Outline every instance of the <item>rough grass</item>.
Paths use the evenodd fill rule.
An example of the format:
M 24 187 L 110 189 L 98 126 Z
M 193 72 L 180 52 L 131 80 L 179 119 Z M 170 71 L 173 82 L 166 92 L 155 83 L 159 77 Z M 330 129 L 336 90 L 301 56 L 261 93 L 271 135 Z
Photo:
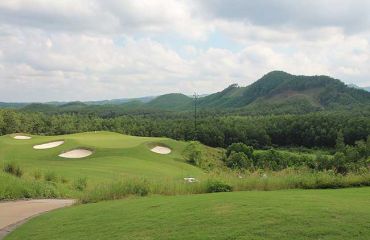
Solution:
M 211 189 L 221 189 L 217 191 L 245 191 L 250 190 L 267 191 L 287 189 L 331 189 L 366 186 L 370 186 L 370 173 L 361 175 L 357 175 L 349 174 L 344 176 L 335 174 L 331 172 L 313 172 L 302 170 L 296 170 L 288 169 L 280 172 L 269 172 L 265 173 L 255 172 L 244 176 L 233 173 L 213 173 L 198 179 L 200 181 L 193 183 L 188 183 L 182 180 L 175 181 L 171 181 L 164 179 L 158 179 L 154 181 L 143 178 L 123 179 L 112 182 L 106 182 L 89 189 L 79 198 L 82 203 L 96 202 L 104 200 L 110 200 L 119 199 L 134 195 L 136 196 L 157 195 L 179 195 L 198 194 L 212 192 L 216 191 Z
M 71 194 L 67 186 L 61 184 L 42 181 L 29 178 L 20 178 L 0 171 L 0 200 L 20 199 L 27 198 L 57 198 L 70 196 Z
M 243 239 L 335 239 L 368 239 L 370 235 L 370 188 L 360 188 L 329 190 L 293 190 L 271 191 L 257 191 L 221 193 L 181 196 L 156 196 L 104 202 L 76 206 L 51 212 L 34 219 L 21 226 L 8 236 L 5 240 L 27 239 L 31 240 L 56 239 L 80 240 L 91 239 L 173 239 L 177 240 L 190 239 L 194 240 Z

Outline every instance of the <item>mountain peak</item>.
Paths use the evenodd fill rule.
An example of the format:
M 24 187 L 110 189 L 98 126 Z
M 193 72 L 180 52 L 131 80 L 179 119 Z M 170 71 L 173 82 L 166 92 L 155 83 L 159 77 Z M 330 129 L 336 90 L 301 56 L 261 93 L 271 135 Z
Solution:
M 265 74 L 264 76 L 269 76 L 284 75 L 291 76 L 292 74 L 286 72 L 281 70 L 275 70 L 271 71 Z

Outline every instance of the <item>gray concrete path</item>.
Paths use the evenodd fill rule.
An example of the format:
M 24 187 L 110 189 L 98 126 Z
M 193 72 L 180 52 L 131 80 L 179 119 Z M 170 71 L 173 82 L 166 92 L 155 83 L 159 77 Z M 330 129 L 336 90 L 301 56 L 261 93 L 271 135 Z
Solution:
M 29 219 L 40 214 L 56 209 L 72 205 L 76 201 L 72 199 L 37 199 L 35 200 L 24 200 L 10 201 L 0 202 L 0 239 L 2 239 L 11 231 L 15 229 L 15 228 Z

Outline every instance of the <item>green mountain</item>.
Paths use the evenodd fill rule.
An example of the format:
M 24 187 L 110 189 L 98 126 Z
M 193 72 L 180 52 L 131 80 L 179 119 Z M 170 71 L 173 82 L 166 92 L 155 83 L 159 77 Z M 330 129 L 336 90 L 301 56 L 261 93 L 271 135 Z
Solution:
M 235 108 L 254 111 L 258 109 L 262 110 L 264 109 L 268 112 L 273 110 L 275 111 L 296 113 L 297 112 L 308 112 L 320 110 L 346 108 L 356 106 L 365 106 L 370 104 L 370 93 L 363 90 L 348 87 L 342 82 L 327 76 L 299 76 L 293 75 L 280 71 L 274 71 L 264 75 L 261 79 L 246 87 L 240 87 L 234 84 L 222 91 L 202 98 L 199 102 L 199 106 L 205 108 Z
M 189 97 L 183 94 L 179 93 L 170 93 L 172 94 L 168 94 L 162 95 L 154 99 L 146 104 L 145 105 L 146 108 L 151 108 L 165 110 L 187 110 L 191 104 L 193 100 Z
M 249 86 L 241 87 L 236 84 L 231 85 L 222 91 L 199 98 L 198 103 L 199 108 L 205 110 L 216 110 L 226 112 L 239 112 L 247 114 L 258 114 L 305 113 L 324 110 L 350 110 L 354 108 L 369 108 L 370 104 L 370 93 L 364 90 L 348 86 L 339 80 L 326 76 L 308 76 L 294 75 L 281 71 L 274 71 L 267 74 Z M 107 105 L 102 102 L 74 102 L 59 104 L 42 104 L 36 103 L 25 106 L 23 110 L 48 113 L 63 112 L 93 113 L 108 116 L 112 116 L 131 112 L 142 113 L 140 112 L 171 111 L 185 111 L 192 110 L 194 106 L 194 102 L 192 98 L 183 94 L 177 93 L 172 93 L 159 96 L 147 101 L 140 99 L 132 100 L 118 104 L 117 102 L 107 102 Z

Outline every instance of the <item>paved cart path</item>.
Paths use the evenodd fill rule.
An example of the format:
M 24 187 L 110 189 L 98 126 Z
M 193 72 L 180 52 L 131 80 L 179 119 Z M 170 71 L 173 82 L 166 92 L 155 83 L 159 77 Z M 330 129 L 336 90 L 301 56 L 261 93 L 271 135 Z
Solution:
M 72 199 L 37 199 L 35 200 L 24 200 L 10 201 L 0 202 L 0 239 L 2 239 L 11 231 L 15 229 L 15 228 L 29 219 L 40 214 L 56 209 L 72 205 L 76 201 Z

